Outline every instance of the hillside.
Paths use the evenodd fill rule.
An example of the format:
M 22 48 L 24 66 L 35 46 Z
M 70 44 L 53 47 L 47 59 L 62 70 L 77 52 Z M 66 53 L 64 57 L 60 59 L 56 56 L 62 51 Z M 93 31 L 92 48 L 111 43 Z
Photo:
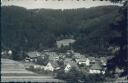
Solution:
M 2 6 L 1 15 L 2 15 L 1 19 L 2 27 L 1 26 L 2 34 L 2 48 L 9 48 L 19 50 L 26 50 L 24 51 L 32 50 L 40 50 L 48 48 L 55 47 L 55 44 L 56 40 L 65 38 L 73 36 L 77 41 L 73 46 L 73 49 L 84 52 L 105 52 L 109 45 L 108 43 L 110 39 L 118 34 L 119 33 L 113 34 L 116 32 L 112 32 L 109 26 L 118 15 L 118 11 L 119 7 L 117 6 L 101 6 L 87 9 L 83 8 L 79 9 L 63 10 L 64 11 L 58 10 L 42 9 L 38 9 L 28 10 L 24 8 L 20 7 L 12 6 Z
M 25 69 L 25 65 L 23 63 L 8 59 L 1 59 L 1 82 L 5 83 L 5 82 L 9 83 L 7 82 L 61 82 L 61 80 L 55 79 L 51 76 L 43 76 L 30 71 L 28 71 Z

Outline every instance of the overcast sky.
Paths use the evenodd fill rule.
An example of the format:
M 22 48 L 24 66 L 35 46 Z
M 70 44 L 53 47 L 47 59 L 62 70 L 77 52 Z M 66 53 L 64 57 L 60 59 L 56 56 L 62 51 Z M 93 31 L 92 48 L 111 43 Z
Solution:
M 2 0 L 2 6 L 5 5 L 14 5 L 24 7 L 28 9 L 33 9 L 42 8 L 57 9 L 64 9 L 79 8 L 86 8 L 98 6 L 109 5 L 122 5 L 120 4 L 114 4 L 108 1 L 99 1 L 87 0 L 83 1 L 85 0 L 78 0 L 80 1 L 74 0 L 65 0 L 61 1 L 53 0 L 46 0 L 48 1 L 42 0 L 8 0 L 10 1 L 6 0 Z

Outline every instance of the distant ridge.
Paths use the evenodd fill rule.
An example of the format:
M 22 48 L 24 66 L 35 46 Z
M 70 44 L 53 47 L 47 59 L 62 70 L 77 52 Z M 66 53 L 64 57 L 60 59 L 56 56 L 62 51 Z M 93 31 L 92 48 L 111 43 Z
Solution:
M 2 0 L 2 6 L 5 5 L 14 5 L 24 7 L 28 9 L 35 9 L 39 8 L 54 9 L 69 9 L 84 8 L 88 8 L 97 6 L 110 5 L 122 5 L 120 4 L 114 4 L 108 1 L 103 1 L 95 0 L 97 1 L 89 0 L 84 0 L 86 1 L 82 0 L 8 0 L 10 1 L 6 0 Z
M 104 6 L 94 7 L 86 9 L 84 8 L 80 9 L 66 10 L 62 11 L 58 10 L 40 9 L 41 10 L 32 9 L 34 10 L 28 10 L 24 8 L 20 7 L 12 6 L 5 6 L 1 7 L 2 12 L 1 15 L 2 15 L 1 19 L 2 27 L 1 26 L 2 33 L 1 31 L 2 39 L 2 47 L 5 48 L 7 47 L 16 49 L 20 47 L 24 48 L 24 49 L 32 51 L 34 49 L 41 50 L 45 48 L 50 48 L 55 47 L 56 41 L 59 37 L 59 39 L 67 37 L 73 36 L 77 39 L 82 38 L 83 38 L 83 34 L 85 39 L 80 41 L 76 40 L 76 45 L 75 43 L 74 49 L 80 48 L 85 49 L 89 52 L 97 50 L 96 52 L 100 51 L 102 52 L 106 50 L 107 48 L 107 44 L 111 37 L 115 36 L 113 32 L 109 29 L 109 24 L 111 24 L 118 14 L 118 9 L 121 7 L 115 6 Z M 102 45 L 104 45 L 104 47 L 98 47 L 100 43 L 96 43 L 101 40 L 102 37 Z M 91 39 L 97 39 L 95 40 L 89 40 Z M 85 41 L 84 42 L 84 43 L 81 42 Z M 93 49 L 90 48 L 94 47 L 93 48 Z

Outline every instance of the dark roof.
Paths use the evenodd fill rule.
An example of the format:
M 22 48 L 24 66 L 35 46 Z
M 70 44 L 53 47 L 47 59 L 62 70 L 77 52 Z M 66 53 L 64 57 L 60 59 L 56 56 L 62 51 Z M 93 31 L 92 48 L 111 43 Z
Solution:
M 59 67 L 58 63 L 56 62 L 58 61 L 50 61 L 51 64 L 54 68 Z
M 75 51 L 74 56 L 76 58 L 82 58 L 80 59 L 85 58 L 85 56 L 79 53 L 76 53 Z
M 69 65 L 70 63 L 71 67 L 75 67 L 79 69 L 77 64 L 73 61 L 71 60 L 73 59 L 65 59 L 64 62 L 65 67 L 68 63 Z

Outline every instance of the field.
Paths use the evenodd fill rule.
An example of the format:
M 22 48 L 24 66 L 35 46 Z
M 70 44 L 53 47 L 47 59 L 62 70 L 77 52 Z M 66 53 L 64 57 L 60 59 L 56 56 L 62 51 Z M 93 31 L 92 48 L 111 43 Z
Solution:
M 42 76 L 38 74 L 25 70 L 24 64 L 23 64 L 19 62 L 7 59 L 1 59 L 1 82 L 56 82 L 54 83 L 59 82 L 63 82 L 61 80 L 55 79 L 51 76 Z

